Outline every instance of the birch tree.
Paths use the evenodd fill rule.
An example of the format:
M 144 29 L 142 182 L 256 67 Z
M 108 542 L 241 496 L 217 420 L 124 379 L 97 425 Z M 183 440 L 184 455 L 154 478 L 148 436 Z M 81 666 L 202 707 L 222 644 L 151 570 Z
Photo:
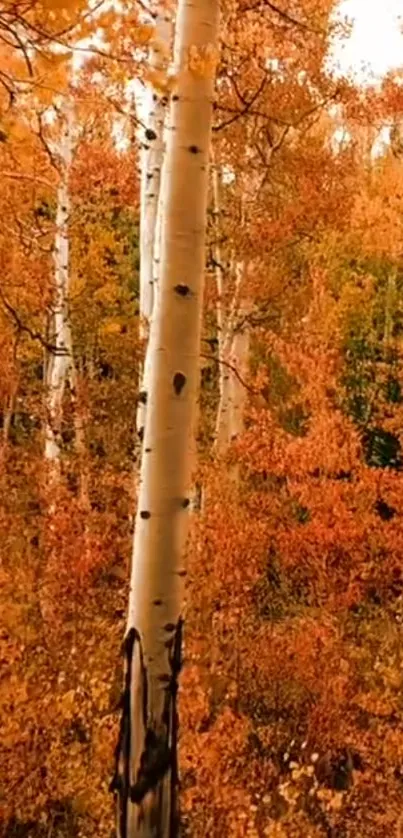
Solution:
M 141 160 L 140 215 L 140 338 L 145 348 L 145 357 L 144 366 L 140 373 L 140 390 L 137 414 L 137 429 L 140 442 L 144 435 L 146 408 L 145 392 L 147 392 L 150 362 L 148 343 L 153 306 L 156 290 L 158 259 L 158 246 L 157 221 L 164 150 L 164 130 L 168 100 L 167 92 L 158 92 L 155 86 L 150 86 L 146 98 L 144 123 L 145 127 Z M 167 5 L 158 7 L 155 13 L 155 36 L 152 42 L 150 52 L 150 71 L 160 77 L 160 81 L 165 81 L 171 56 L 172 27 L 172 13 Z
M 59 141 L 48 148 L 59 174 L 53 255 L 54 269 L 54 294 L 50 322 L 50 339 L 51 351 L 47 351 L 45 362 L 46 412 L 45 431 L 45 457 L 49 466 L 49 475 L 51 487 L 55 487 L 60 480 L 61 474 L 61 458 L 62 450 L 61 437 L 63 413 L 63 402 L 66 386 L 69 385 L 73 406 L 75 438 L 75 446 L 81 462 L 80 489 L 81 499 L 86 502 L 88 494 L 87 478 L 84 464 L 85 456 L 85 432 L 78 402 L 78 380 L 74 357 L 69 305 L 70 285 L 69 228 L 71 206 L 69 185 L 75 140 L 74 105 L 72 98 L 65 96 L 60 111 L 61 131 Z
M 136 517 L 125 651 L 126 657 L 126 674 L 121 731 L 117 751 L 117 772 L 114 785 L 118 791 L 118 834 L 123 838 L 172 838 L 176 833 L 175 793 L 177 774 L 176 738 L 177 734 L 176 692 L 180 663 L 185 567 L 185 549 L 188 525 L 194 427 L 197 400 L 205 247 L 205 235 L 210 141 L 218 30 L 218 0 L 178 0 L 174 54 L 176 83 L 171 102 L 161 197 L 161 269 L 150 334 L 150 372 L 137 513 Z
M 247 316 L 247 302 L 242 300 L 241 293 L 245 277 L 245 261 L 233 262 L 230 265 L 234 289 L 229 311 L 225 317 L 221 314 L 222 325 L 221 330 L 218 334 L 218 344 L 220 372 L 219 377 L 219 401 L 217 413 L 215 436 L 215 447 L 218 454 L 224 453 L 231 442 L 242 432 L 243 422 L 243 411 L 245 400 L 245 387 L 242 383 L 248 364 L 248 348 L 249 342 Z
M 61 429 L 64 392 L 72 361 L 72 341 L 68 307 L 69 291 L 69 222 L 70 206 L 69 181 L 72 159 L 72 144 L 73 120 L 72 103 L 65 101 L 63 108 L 61 137 L 56 149 L 57 163 L 59 174 L 59 183 L 57 193 L 56 225 L 53 255 L 54 265 L 54 295 L 51 313 L 50 335 L 53 351 L 47 354 L 45 368 L 46 403 L 45 444 L 45 457 L 48 462 L 51 484 L 54 485 L 60 477 L 61 461 Z
M 227 268 L 219 243 L 222 237 L 221 222 L 221 198 L 223 191 L 221 165 L 215 164 L 213 171 L 213 195 L 215 226 L 215 252 L 214 256 L 217 298 L 216 314 L 218 345 L 219 379 L 219 396 L 214 439 L 214 447 L 217 454 L 224 454 L 231 442 L 242 433 L 244 426 L 244 412 L 246 401 L 246 388 L 244 382 L 248 370 L 250 335 L 250 315 L 253 308 L 248 287 L 249 275 L 257 265 L 245 257 L 246 248 L 238 243 L 232 250 Z M 243 151 L 242 168 L 237 165 L 233 171 L 233 179 L 240 206 L 237 230 L 244 231 L 252 220 L 250 208 L 254 206 L 260 183 L 253 172 L 254 150 L 252 141 L 253 129 L 252 123 L 246 127 L 246 146 Z M 289 126 L 278 130 L 277 138 L 272 137 L 270 146 L 265 151 L 265 162 L 268 170 L 275 155 L 282 147 L 289 133 Z M 237 468 L 233 468 L 232 474 L 236 483 Z
M 216 164 L 213 169 L 213 193 L 215 228 L 215 247 L 214 259 L 217 295 L 216 315 L 217 327 L 219 373 L 218 377 L 219 389 L 219 398 L 216 421 L 214 445 L 217 454 L 224 454 L 229 445 L 242 431 L 246 391 L 243 381 L 247 371 L 249 351 L 248 305 L 246 284 L 247 276 L 246 260 L 236 257 L 233 251 L 228 267 L 226 266 L 220 243 L 222 232 L 220 228 L 221 208 L 220 169 Z M 244 222 L 244 214 L 241 197 L 241 227 Z M 230 297 L 225 286 L 227 282 L 231 290 Z

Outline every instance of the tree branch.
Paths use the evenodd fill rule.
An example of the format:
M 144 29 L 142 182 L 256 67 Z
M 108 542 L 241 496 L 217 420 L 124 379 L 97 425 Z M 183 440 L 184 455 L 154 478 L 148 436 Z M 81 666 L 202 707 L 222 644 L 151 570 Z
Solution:
M 213 131 L 218 131 L 230 125 L 238 119 L 241 118 L 247 114 L 253 106 L 263 91 L 266 85 L 267 81 L 267 74 L 265 74 L 258 88 L 255 92 L 250 100 L 246 102 L 244 108 L 240 111 L 236 112 L 236 114 L 228 120 L 220 125 L 213 126 Z M 241 101 L 245 101 L 243 97 L 239 97 Z M 235 84 L 234 86 L 235 90 L 238 96 Z
M 5 297 L 1 289 L 0 290 L 0 299 L 5 309 L 11 316 L 14 322 L 14 324 L 18 332 L 23 332 L 29 335 L 30 338 L 40 343 L 43 347 L 54 355 L 67 354 L 66 350 L 60 351 L 60 348 L 50 343 L 43 337 L 41 333 L 35 331 L 25 324 L 21 319 L 18 313 Z
M 299 19 L 295 18 L 286 11 L 280 8 L 271 1 L 273 0 L 258 0 L 257 3 L 242 10 L 245 11 L 254 11 L 262 6 L 266 6 L 289 25 L 308 31 L 315 34 L 326 35 L 326 30 L 312 26 Z
M 213 361 L 217 365 L 224 365 L 234 373 L 236 377 L 245 389 L 255 395 L 261 395 L 261 390 L 251 387 L 242 377 L 235 366 L 229 362 L 215 357 L 206 353 L 200 353 L 200 357 Z

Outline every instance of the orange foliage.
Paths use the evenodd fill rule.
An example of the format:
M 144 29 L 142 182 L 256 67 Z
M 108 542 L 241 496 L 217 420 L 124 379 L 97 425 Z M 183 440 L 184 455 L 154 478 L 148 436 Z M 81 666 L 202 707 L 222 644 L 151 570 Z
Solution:
M 401 161 L 386 152 L 369 171 L 355 143 L 334 151 L 329 103 L 342 102 L 351 125 L 402 113 L 401 86 L 388 79 L 381 94 L 370 91 L 366 99 L 324 73 L 332 4 L 326 0 L 261 5 L 223 2 L 223 40 L 216 105 L 215 154 L 229 181 L 222 189 L 219 225 L 210 221 L 197 479 L 203 487 L 202 511 L 194 516 L 188 555 L 188 607 L 180 706 L 181 809 L 184 834 L 197 838 L 330 838 L 399 838 L 403 800 L 402 607 L 403 426 Z M 0 69 L 5 138 L 0 132 L 0 416 L 0 615 L 0 729 L 0 833 L 8 838 L 109 838 L 114 818 L 108 784 L 111 779 L 121 675 L 119 647 L 123 635 L 134 507 L 133 463 L 138 361 L 138 248 L 139 208 L 138 146 L 119 152 L 111 139 L 116 113 L 110 107 L 111 94 L 124 111 L 119 92 L 134 69 L 133 45 L 145 45 L 153 35 L 129 5 L 119 19 L 108 9 L 96 20 L 117 60 L 112 71 L 101 49 L 85 67 L 82 84 L 72 91 L 80 129 L 70 179 L 71 315 L 78 393 L 64 393 L 60 487 L 50 495 L 43 458 L 44 358 L 52 293 L 52 253 L 58 173 L 46 146 L 60 128 L 57 120 L 38 131 L 38 114 L 69 82 L 65 63 L 50 48 L 61 27 L 65 47 L 92 31 L 86 4 L 49 2 L 29 5 L 20 26 L 35 43 L 32 83 L 18 115 L 8 105 L 7 78 L 32 77 L 16 43 L 1 46 Z M 216 227 L 220 227 L 224 288 L 221 303 L 229 311 L 237 290 L 227 262 L 248 263 L 240 293 L 247 312 L 236 326 L 250 331 L 245 429 L 220 459 L 211 445 L 218 400 L 217 291 L 213 281 Z M 86 430 L 83 450 L 77 450 L 74 420 L 77 410 Z M 79 492 L 84 474 L 88 479 L 88 498 Z

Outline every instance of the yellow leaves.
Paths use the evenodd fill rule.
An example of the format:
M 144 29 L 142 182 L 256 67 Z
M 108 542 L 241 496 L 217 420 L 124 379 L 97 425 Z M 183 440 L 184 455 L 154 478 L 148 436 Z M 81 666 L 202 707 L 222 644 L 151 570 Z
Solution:
M 35 66 L 36 75 L 35 90 L 36 94 L 44 105 L 50 105 L 54 103 L 55 95 L 65 93 L 71 79 L 71 51 L 66 51 L 60 52 L 48 51 L 38 56 Z
M 279 821 L 270 821 L 264 830 L 264 834 L 269 838 L 288 838 L 288 833 L 285 826 Z
M 219 52 L 213 44 L 208 44 L 201 47 L 194 45 L 190 45 L 188 52 L 188 68 L 192 74 L 200 78 L 209 78 L 214 77 L 219 58 Z
M 97 16 L 97 25 L 98 29 L 108 30 L 113 27 L 117 20 L 117 16 L 113 8 L 113 7 L 103 12 Z
M 105 282 L 102 286 L 98 288 L 94 294 L 94 300 L 99 303 L 103 304 L 105 306 L 109 306 L 114 304 L 116 300 L 117 291 L 116 284 L 112 282 Z
M 162 95 L 168 95 L 175 88 L 176 82 L 176 76 L 172 75 L 168 75 L 165 71 L 158 70 L 148 66 L 144 71 L 144 79 L 154 88 L 156 92 Z
M 101 334 L 111 336 L 116 335 L 120 335 L 122 330 L 122 325 L 120 321 L 116 320 L 111 320 L 108 322 L 104 322 L 100 330 Z
M 384 696 L 379 696 L 373 693 L 362 693 L 357 696 L 356 701 L 357 706 L 378 718 L 386 718 L 394 712 L 396 708 L 396 702 L 393 700 Z
M 62 714 L 65 718 L 70 718 L 73 713 L 75 701 L 75 690 L 69 690 L 68 692 L 63 694 L 60 698 L 59 703 L 59 707 Z
M 136 39 L 140 45 L 145 45 L 149 44 L 155 32 L 155 27 L 148 24 L 144 24 L 140 25 L 137 25 L 136 30 Z

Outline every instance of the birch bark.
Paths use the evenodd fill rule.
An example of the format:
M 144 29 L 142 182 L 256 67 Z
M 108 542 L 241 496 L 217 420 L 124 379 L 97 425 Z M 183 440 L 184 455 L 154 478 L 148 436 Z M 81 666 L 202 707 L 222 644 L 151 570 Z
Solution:
M 149 382 L 150 365 L 149 348 L 149 334 L 156 289 L 159 258 L 158 249 L 158 212 L 162 170 L 165 146 L 164 130 L 168 100 L 168 96 L 150 89 L 148 93 L 145 120 L 145 129 L 141 163 L 140 230 L 140 339 L 145 348 L 145 358 L 143 367 L 140 371 L 140 390 L 136 421 L 139 440 L 143 440 L 146 414 L 146 401 Z M 171 53 L 172 34 L 173 30 L 172 15 L 169 9 L 160 7 L 156 14 L 156 32 L 150 56 L 150 67 L 159 74 L 167 74 Z
M 45 458 L 48 463 L 49 488 L 55 488 L 60 481 L 61 471 L 63 402 L 66 385 L 69 382 L 73 408 L 76 450 L 80 461 L 80 494 L 82 502 L 88 503 L 88 481 L 85 463 L 85 429 L 79 401 L 77 370 L 75 366 L 69 308 L 70 278 L 69 249 L 69 219 L 71 210 L 69 184 L 73 153 L 74 139 L 74 122 L 73 103 L 69 98 L 65 100 L 62 110 L 63 125 L 61 138 L 54 153 L 58 160 L 59 182 L 57 193 L 56 226 L 53 254 L 54 268 L 54 296 L 51 316 L 50 341 L 54 349 L 47 354 L 45 365 L 46 405 L 45 438 Z
M 249 335 L 247 321 L 247 302 L 243 299 L 245 274 L 245 263 L 232 261 L 231 271 L 234 275 L 234 289 L 230 309 L 226 317 L 221 313 L 220 317 L 222 325 L 218 335 L 220 373 L 219 402 L 216 422 L 215 437 L 215 449 L 218 455 L 224 454 L 230 444 L 243 430 L 243 420 L 246 397 L 246 391 L 243 384 L 247 371 L 249 348 Z
M 60 176 L 57 194 L 56 227 L 53 255 L 54 265 L 54 296 L 51 315 L 51 342 L 54 348 L 47 358 L 46 369 L 46 412 L 45 435 L 45 458 L 48 462 L 50 489 L 60 481 L 61 463 L 61 427 L 65 387 L 71 364 L 71 351 L 72 343 L 68 307 L 69 285 L 69 217 L 70 211 L 69 178 L 72 159 L 72 130 L 73 118 L 71 106 L 67 104 L 64 110 L 62 135 L 58 148 L 58 164 Z
M 172 97 L 161 197 L 161 267 L 158 292 L 152 318 L 150 340 L 151 364 L 137 515 L 135 529 L 126 640 L 126 678 L 121 733 L 117 751 L 118 833 L 122 838 L 173 838 L 177 832 L 175 801 L 176 773 L 176 696 L 180 657 L 185 566 L 184 551 L 188 528 L 194 424 L 197 398 L 204 268 L 208 173 L 218 29 L 218 0 L 179 0 L 174 55 L 178 86 Z

